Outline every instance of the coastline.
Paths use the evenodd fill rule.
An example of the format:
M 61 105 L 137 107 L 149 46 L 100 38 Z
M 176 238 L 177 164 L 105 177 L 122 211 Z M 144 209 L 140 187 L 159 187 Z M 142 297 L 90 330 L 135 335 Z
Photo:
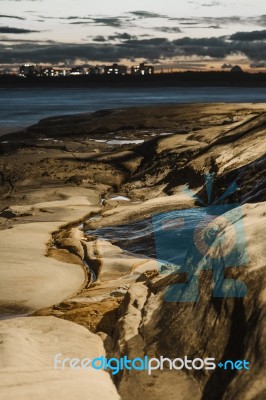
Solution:
M 266 74 L 262 72 L 257 73 L 221 71 L 182 71 L 184 72 L 164 73 L 158 73 L 144 76 L 130 75 L 116 76 L 104 75 L 90 75 L 55 77 L 22 77 L 14 75 L 4 75 L 0 76 L 0 86 L 13 88 L 22 87 L 87 87 L 122 87 L 126 88 L 133 87 L 160 87 L 164 86 L 185 87 L 199 87 L 203 86 L 208 87 L 265 87 L 266 83 Z
M 251 296 L 256 295 L 260 312 L 265 300 L 262 292 L 264 276 L 263 247 L 264 235 L 260 232 L 265 216 L 265 190 L 263 183 L 265 149 L 262 144 L 265 137 L 266 104 L 201 104 L 195 105 L 136 108 L 100 112 L 79 116 L 51 118 L 27 129 L 22 137 L 20 132 L 7 136 L 9 143 L 1 146 L 2 188 L 1 227 L 0 234 L 2 246 L 1 288 L 2 306 L 13 308 L 14 314 L 34 313 L 34 316 L 0 322 L 0 328 L 6 344 L 7 333 L 15 329 L 19 338 L 21 329 L 31 330 L 32 323 L 38 331 L 35 337 L 37 341 L 42 337 L 43 343 L 57 353 L 57 343 L 44 333 L 56 322 L 59 340 L 69 328 L 74 330 L 65 338 L 75 355 L 80 349 L 75 339 L 76 329 L 82 329 L 81 336 L 85 338 L 89 328 L 91 337 L 84 340 L 83 345 L 93 350 L 93 340 L 104 343 L 106 354 L 136 356 L 146 350 L 150 356 L 162 352 L 170 357 L 170 343 L 181 341 L 178 350 L 193 353 L 197 347 L 204 353 L 204 335 L 211 336 L 204 312 L 207 308 L 212 316 L 218 315 L 217 337 L 224 336 L 228 341 L 225 345 L 237 346 L 237 336 L 230 337 L 230 326 L 238 310 L 254 311 Z M 190 306 L 163 304 L 162 295 L 164 286 L 174 281 L 173 274 L 159 274 L 157 260 L 127 254 L 117 245 L 93 236 L 86 236 L 76 227 L 82 222 L 85 228 L 96 229 L 142 220 L 158 213 L 199 207 L 195 200 L 182 192 L 187 183 L 190 189 L 206 197 L 202 175 L 210 170 L 216 171 L 217 180 L 214 190 L 217 196 L 236 179 L 242 189 L 232 195 L 231 200 L 242 205 L 251 262 L 248 269 L 239 274 L 250 287 L 251 293 L 243 302 L 223 299 L 220 304 L 222 310 L 219 315 L 209 293 L 210 277 L 205 278 L 206 294 L 195 315 Z M 115 384 L 122 398 L 135 400 L 143 390 L 149 398 L 152 394 L 147 376 L 122 374 Z M 198 398 L 220 379 L 219 375 L 212 377 L 206 374 L 199 378 L 191 375 L 187 381 L 184 375 L 176 383 L 176 390 L 185 390 L 184 399 L 193 397 Z M 181 327 L 204 323 L 203 337 L 195 337 L 190 331 L 192 339 L 189 343 L 180 333 L 172 317 L 177 310 L 187 316 L 178 320 Z M 9 395 L 8 386 L 15 375 L 7 370 L 13 365 L 11 351 L 1 366 L 1 373 L 6 378 L 3 388 Z M 98 382 L 95 375 L 90 382 L 98 389 L 104 381 L 111 393 L 109 398 L 120 398 L 107 373 Z M 97 275 L 97 280 L 88 287 L 82 264 L 84 258 Z M 234 390 L 241 390 L 241 378 L 237 376 L 232 385 L 222 377 L 222 390 L 235 394 Z M 83 396 L 90 389 L 80 373 L 81 385 L 65 396 Z M 245 352 L 250 352 L 253 344 L 244 315 L 239 326 L 247 333 L 248 346 Z M 57 371 L 70 386 L 77 377 L 69 371 Z M 113 131 L 118 141 L 128 138 L 132 143 L 120 145 L 107 143 Z M 162 332 L 162 341 L 155 335 L 156 346 L 152 344 L 154 333 L 164 325 L 168 327 L 168 336 Z M 215 341 L 207 350 L 222 356 L 225 351 L 222 342 L 215 348 Z M 261 369 L 250 375 L 256 383 L 265 370 Z M 22 387 L 25 373 L 25 360 L 19 366 Z M 163 384 L 158 376 L 155 384 L 167 391 L 167 378 Z M 253 328 L 260 330 L 265 322 L 262 318 Z M 135 394 L 128 394 L 134 385 L 140 385 Z M 256 286 L 253 281 L 259 276 L 262 281 Z M 100 346 L 97 355 L 102 355 L 104 349 Z M 36 392 L 27 399 L 38 398 Z M 144 143 L 134 143 L 144 137 L 145 130 Z M 101 218 L 87 221 L 98 214 Z M 32 353 L 33 358 L 37 357 L 36 348 Z M 41 372 L 43 367 L 38 364 L 36 368 Z M 259 392 L 254 383 L 252 391 Z M 25 385 L 25 396 L 30 396 Z M 163 375 L 172 379 L 174 374 Z

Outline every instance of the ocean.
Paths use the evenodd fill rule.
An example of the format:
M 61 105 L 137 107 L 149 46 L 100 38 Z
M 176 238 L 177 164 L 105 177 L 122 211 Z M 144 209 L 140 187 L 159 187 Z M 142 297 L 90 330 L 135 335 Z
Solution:
M 262 103 L 266 102 L 266 88 L 231 88 L 225 87 L 175 88 L 167 87 L 165 88 L 86 88 L 47 88 L 13 89 L 0 88 L 0 126 L 2 127 L 14 129 L 18 127 L 25 127 L 33 124 L 37 122 L 41 119 L 57 115 L 61 115 L 91 112 L 102 109 L 119 108 L 124 107 L 146 105 L 172 104 L 185 103 L 210 103 L 215 102 L 238 103 L 258 102 Z

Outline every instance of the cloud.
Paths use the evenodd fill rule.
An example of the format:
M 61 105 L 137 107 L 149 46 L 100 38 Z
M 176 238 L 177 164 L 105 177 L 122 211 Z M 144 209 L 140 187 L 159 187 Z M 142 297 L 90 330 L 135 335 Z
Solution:
M 252 68 L 266 68 L 266 62 L 253 62 L 255 63 L 251 63 L 250 66 Z
M 186 37 L 178 39 L 173 41 L 174 45 L 180 49 L 181 53 L 187 56 L 199 56 L 215 58 L 223 58 L 232 53 L 233 52 L 226 44 L 225 40 L 221 38 L 193 38 Z
M 206 26 L 200 25 L 197 23 L 180 23 L 181 26 L 182 24 L 182 28 L 195 29 L 221 29 L 223 28 L 219 25 L 212 25 Z
M 180 69 L 205 69 L 207 66 L 207 64 L 200 62 L 196 62 L 190 61 L 192 62 L 178 62 L 175 66 L 175 68 Z
M 74 25 L 83 25 L 90 24 L 93 22 L 91 21 L 86 22 L 82 21 L 75 21 L 77 22 L 72 22 L 69 24 Z
M 18 16 L 4 15 L 0 14 L 0 18 L 8 18 L 21 20 L 25 20 L 25 18 L 19 17 Z
M 217 1 L 210 1 L 212 2 L 208 3 L 201 4 L 202 7 L 210 7 L 219 6 L 221 3 Z
M 182 32 L 180 28 L 176 27 L 158 27 L 154 28 L 154 29 L 161 32 L 170 33 L 180 33 Z
M 193 21 L 195 22 L 192 22 L 189 20 L 185 22 L 184 23 L 184 19 L 180 19 L 179 22 L 180 20 L 180 24 L 183 25 L 189 26 L 197 25 L 199 24 L 198 20 L 197 22 Z M 179 19 L 170 19 L 173 20 L 177 20 Z
M 147 18 L 169 18 L 166 15 L 155 13 L 147 11 L 131 11 L 133 12 L 129 12 L 129 14 L 133 15 L 142 19 Z
M 83 20 L 81 21 L 70 22 L 70 24 L 74 24 L 74 25 L 78 24 L 82 24 L 86 25 L 87 24 L 92 25 L 96 25 L 114 27 L 122 27 L 125 23 L 127 21 L 124 21 L 120 18 L 122 17 L 98 17 L 96 18 L 83 18 Z
M 41 40 L 35 39 L 37 40 L 27 39 L 19 39 L 21 38 L 15 39 L 11 39 L 4 36 L 3 35 L 0 39 L 2 42 L 11 43 L 42 43 L 51 44 L 56 43 L 52 40 Z
M 61 19 L 68 20 L 83 19 L 84 19 L 84 18 L 76 16 L 71 16 L 64 18 L 59 18 Z
M 258 17 L 255 17 L 254 19 L 254 23 L 255 21 L 257 25 L 266 26 L 266 15 L 262 15 Z
M 256 63 L 261 62 L 266 62 L 266 45 L 265 41 L 257 41 L 255 46 L 253 41 L 232 40 L 226 37 L 196 38 L 185 37 L 173 40 L 162 37 L 148 38 L 137 38 L 128 34 L 125 32 L 120 34 L 116 32 L 111 38 L 98 36 L 94 37 L 91 43 L 78 44 L 70 43 L 69 44 L 55 43 L 36 44 L 32 43 L 17 43 L 12 46 L 12 51 L 4 44 L 0 45 L 0 63 L 13 63 L 18 64 L 27 62 L 38 63 L 51 63 L 55 64 L 62 63 L 73 63 L 77 60 L 87 62 L 101 62 L 105 63 L 114 62 L 118 62 L 123 59 L 127 59 L 134 62 L 138 58 L 146 59 L 148 63 L 157 60 L 162 63 L 166 60 L 173 60 L 176 62 L 181 59 L 192 60 L 198 59 L 203 60 L 222 60 L 229 56 L 236 55 L 240 55 L 247 58 L 252 62 Z M 109 40 L 114 40 L 111 46 Z
M 92 39 L 94 42 L 105 42 L 106 40 L 107 39 L 103 36 L 100 35 L 96 36 Z
M 178 21 L 180 24 L 185 25 L 198 25 L 202 24 L 217 25 L 225 25 L 244 24 L 251 23 L 251 18 L 244 18 L 237 16 L 232 16 L 228 17 L 204 17 L 182 18 L 169 18 L 169 20 L 174 21 Z M 254 22 L 252 19 L 252 23 Z
M 0 27 L 0 33 L 7 34 L 25 34 L 29 33 L 40 32 L 40 31 L 26 29 L 10 27 Z
M 29 62 L 38 63 L 51 63 L 55 64 L 63 62 L 68 63 L 75 62 L 75 60 L 106 62 L 106 63 L 119 61 L 121 59 L 125 59 L 134 60 L 139 57 L 149 60 L 153 60 L 157 57 L 170 57 L 174 53 L 171 44 L 165 38 L 155 38 L 153 39 L 144 39 L 140 40 L 134 39 L 124 41 L 111 46 L 107 43 L 71 44 L 52 44 L 48 45 L 44 44 L 22 43 L 13 46 L 11 52 L 8 46 L 0 45 L 0 63 L 4 63 L 17 64 Z
M 231 63 L 227 64 L 229 63 L 225 63 L 220 67 L 223 69 L 232 69 L 233 67 L 233 65 Z
M 127 32 L 121 33 L 116 32 L 115 35 L 108 36 L 108 40 L 130 40 L 135 39 L 138 37 L 128 34 Z
M 148 47 L 156 45 L 157 46 L 163 45 L 167 43 L 171 43 L 165 38 L 152 38 L 150 39 L 133 39 L 126 41 L 126 45 L 134 46 L 138 45 L 139 46 L 144 46 Z
M 175 18 L 170 17 L 169 20 L 174 21 L 178 21 L 180 25 L 187 25 L 187 26 L 207 24 L 210 25 L 236 25 L 244 25 L 257 26 L 266 27 L 266 15 L 259 15 L 261 16 L 245 17 L 236 16 L 220 17 L 195 17 L 189 18 L 179 17 Z
M 245 41 L 253 41 L 266 40 L 266 30 L 261 30 L 261 31 L 243 32 L 238 32 L 230 36 L 230 40 Z

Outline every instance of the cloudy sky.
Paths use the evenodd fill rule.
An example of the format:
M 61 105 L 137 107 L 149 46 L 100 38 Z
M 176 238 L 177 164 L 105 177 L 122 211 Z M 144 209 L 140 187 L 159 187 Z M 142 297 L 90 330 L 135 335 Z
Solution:
M 0 63 L 3 67 L 26 63 L 62 65 L 87 64 L 105 64 L 111 62 L 119 62 L 129 65 L 144 61 L 157 65 L 157 69 L 215 69 L 228 68 L 232 65 L 238 64 L 247 69 L 257 70 L 266 68 L 266 0 L 136 0 L 132 1 L 120 0 L 0 0 Z

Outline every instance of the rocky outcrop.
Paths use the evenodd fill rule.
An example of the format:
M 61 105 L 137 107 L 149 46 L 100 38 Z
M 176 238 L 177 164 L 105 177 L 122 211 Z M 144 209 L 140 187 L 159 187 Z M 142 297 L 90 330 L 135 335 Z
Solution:
M 134 108 L 127 110 L 110 110 L 92 114 L 47 119 L 26 130 L 22 142 L 17 134 L 12 134 L 7 147 L 3 147 L 1 182 L 11 188 L 3 192 L 2 218 L 9 227 L 36 219 L 42 224 L 59 216 L 60 224 L 51 224 L 53 233 L 46 254 L 66 263 L 65 267 L 86 265 L 88 281 L 82 292 L 57 304 L 44 302 L 44 308 L 36 313 L 44 319 L 51 314 L 59 324 L 64 319 L 83 326 L 98 335 L 104 343 L 108 357 L 153 357 L 181 358 L 214 357 L 217 364 L 226 360 L 248 360 L 251 370 L 226 370 L 218 367 L 214 370 L 156 370 L 149 376 L 146 371 L 121 371 L 113 380 L 123 400 L 137 400 L 143 397 L 148 400 L 188 400 L 192 398 L 208 400 L 260 400 L 265 398 L 265 245 L 265 132 L 266 126 L 265 105 L 241 105 L 203 104 L 184 106 Z M 119 226 L 125 224 L 130 233 L 136 233 L 136 246 L 142 241 L 152 246 L 155 242 L 151 217 L 174 210 L 202 210 L 217 203 L 221 206 L 233 204 L 231 211 L 223 211 L 219 217 L 210 219 L 205 229 L 211 228 L 212 234 L 205 238 L 212 242 L 209 246 L 201 246 L 205 239 L 201 232 L 196 238 L 199 242 L 198 253 L 188 250 L 184 265 L 194 266 L 190 272 L 155 260 L 150 254 L 129 252 L 118 237 Z M 181 302 L 180 291 L 175 292 L 176 286 L 189 282 L 198 282 L 196 299 Z M 99 381 L 95 376 L 95 397 L 112 399 L 118 396 L 106 375 L 102 376 L 103 392 L 98 393 Z M 144 144 L 111 145 L 107 143 L 112 134 L 118 141 L 124 137 L 133 140 L 144 140 Z M 32 214 L 23 216 L 15 212 L 14 204 L 36 204 L 30 208 Z M 136 222 L 150 221 L 149 233 L 138 237 Z M 106 228 L 113 230 L 112 240 L 105 240 L 103 231 L 97 237 L 97 231 Z M 217 268 L 226 265 L 226 249 L 232 249 L 234 257 L 227 268 Z M 21 327 L 26 328 L 26 322 L 14 323 L 14 330 L 23 338 Z M 70 202 L 66 193 L 70 190 L 84 193 Z M 243 296 L 223 296 L 228 288 L 239 291 Z M 204 173 L 213 178 L 209 182 L 212 192 L 206 190 Z M 88 189 L 94 195 L 93 206 L 86 199 Z M 41 197 L 45 192 L 47 197 L 39 205 L 31 199 Z M 69 224 L 66 215 L 71 210 L 75 223 Z M 88 386 L 80 376 L 81 395 Z M 73 381 L 71 376 L 68 391 L 74 397 Z M 234 239 L 240 222 L 242 226 L 238 242 Z M 64 186 L 64 196 L 54 191 L 59 186 Z M 84 335 L 90 335 L 86 329 L 80 332 L 82 345 Z M 94 336 L 90 336 L 90 344 L 98 345 Z M 182 295 L 187 295 L 193 286 L 187 286 Z M 81 205 L 83 214 L 72 212 Z M 14 233 L 28 230 L 14 227 Z M 77 227 L 82 222 L 86 234 Z M 34 350 L 38 349 L 36 341 L 32 339 Z M 57 136 L 65 142 L 57 144 Z M 46 190 L 35 190 L 39 185 Z M 76 343 L 71 335 L 70 343 Z M 19 375 L 19 383 L 25 379 Z M 12 322 L 4 321 L 13 328 Z M 11 236 L 10 232 L 1 236 Z M 169 289 L 172 296 L 169 302 Z
M 264 376 L 266 371 L 265 342 L 265 285 L 266 281 L 265 268 L 265 244 L 266 237 L 264 231 L 266 204 L 244 205 L 243 219 L 245 228 L 243 239 L 247 248 L 249 262 L 244 266 L 232 268 L 225 272 L 227 277 L 246 284 L 247 293 L 244 297 L 218 298 L 213 297 L 213 274 L 216 257 L 222 251 L 221 246 L 214 243 L 215 252 L 211 257 L 205 256 L 198 265 L 198 270 L 202 270 L 202 263 L 207 271 L 201 271 L 199 282 L 200 294 L 197 302 L 166 302 L 164 295 L 169 286 L 178 284 L 182 278 L 177 274 L 157 277 L 147 283 L 137 283 L 131 286 L 119 310 L 120 317 L 115 330 L 116 350 L 119 354 L 128 354 L 132 357 L 142 357 L 146 354 L 152 357 L 184 358 L 186 355 L 190 359 L 196 358 L 215 357 L 217 364 L 226 360 L 248 360 L 251 370 L 241 371 L 230 371 L 217 368 L 211 373 L 207 371 L 187 371 L 191 380 L 189 385 L 190 391 L 195 389 L 194 378 L 198 382 L 201 393 L 199 398 L 215 400 L 216 399 L 263 399 L 266 389 Z M 127 399 L 136 399 L 136 389 L 142 380 L 142 386 L 140 390 L 146 393 L 145 385 L 150 381 L 146 374 L 138 374 L 130 371 L 120 376 L 118 386 L 122 396 Z M 168 382 L 153 379 L 154 391 L 145 395 L 149 400 L 160 391 L 156 386 L 167 388 Z M 220 233 L 227 235 L 229 240 L 234 241 L 234 231 L 232 227 Z M 175 371 L 175 379 L 180 380 L 180 371 Z M 183 397 L 188 399 L 193 396 L 188 394 Z M 231 224 L 237 224 L 237 219 Z M 170 388 L 174 387 L 173 380 Z

